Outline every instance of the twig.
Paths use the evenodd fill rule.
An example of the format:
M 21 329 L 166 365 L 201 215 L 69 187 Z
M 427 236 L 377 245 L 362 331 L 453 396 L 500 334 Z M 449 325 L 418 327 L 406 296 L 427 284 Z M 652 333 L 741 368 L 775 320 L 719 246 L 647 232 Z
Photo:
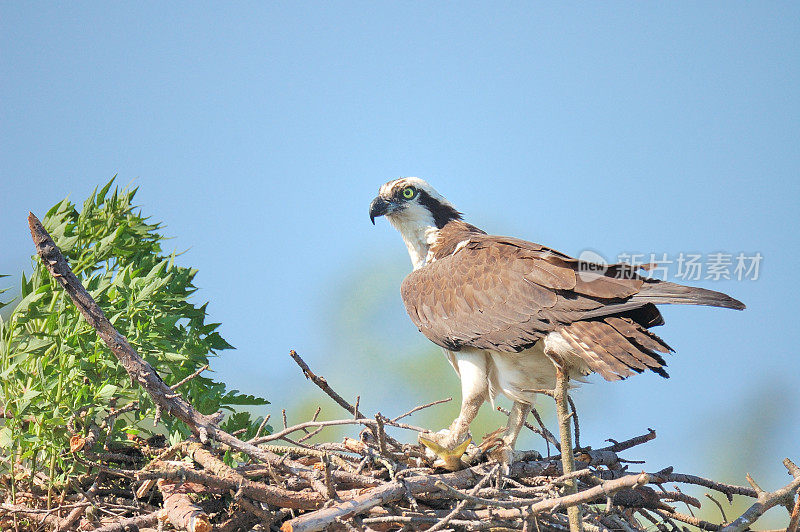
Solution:
M 252 444 L 253 440 L 257 440 L 261 433 L 264 429 L 271 416 L 271 414 L 267 414 L 263 419 L 258 428 L 254 436 L 249 442 Z
M 78 521 L 85 512 L 87 506 L 79 506 L 74 508 L 67 517 L 59 522 L 57 526 L 58 529 L 69 529 Z M 83 501 L 92 504 L 94 497 L 98 490 L 101 482 L 104 477 L 103 472 L 99 473 L 90 487 L 82 496 Z
M 646 473 L 641 473 L 637 475 L 629 475 L 613 480 L 606 481 L 598 485 L 578 493 L 566 495 L 558 498 L 548 499 L 533 504 L 530 508 L 531 513 L 536 513 L 553 510 L 560 507 L 572 507 L 580 504 L 587 503 L 606 496 L 611 495 L 620 490 L 626 488 L 633 488 L 644 485 L 651 481 L 650 475 Z
M 269 527 L 276 519 L 276 515 L 261 509 L 258 505 L 251 502 L 246 497 L 240 496 L 241 492 L 237 492 L 237 497 L 233 497 L 241 507 L 252 514 L 258 517 L 264 527 Z
M 298 444 L 306 441 L 312 438 L 321 432 L 325 427 L 326 426 L 320 426 L 320 427 L 308 433 L 302 437 L 297 440 Z
M 622 442 L 618 442 L 612 439 L 606 440 L 611 442 L 612 445 L 599 450 L 607 450 L 605 451 L 619 452 L 650 441 L 656 438 L 656 432 L 652 429 L 648 428 L 648 433 L 644 435 L 634 437 Z
M 141 528 L 150 527 L 158 522 L 158 517 L 160 510 L 158 510 L 150 513 L 134 517 L 123 519 L 96 529 L 92 532 L 124 532 Z
M 602 500 L 606 497 L 626 488 L 634 488 L 645 485 L 652 480 L 650 475 L 646 473 L 641 473 L 634 475 L 628 475 L 617 479 L 606 481 L 598 485 L 578 493 L 542 500 L 534 503 L 526 510 L 526 514 L 541 514 L 554 511 L 560 508 Z M 499 518 L 512 518 L 520 516 L 520 509 L 506 509 L 492 510 L 492 516 Z M 480 512 L 479 515 L 488 515 Z
M 321 530 L 335 521 L 337 517 L 361 514 L 376 506 L 403 498 L 406 492 L 405 484 L 413 494 L 436 491 L 435 481 L 440 480 L 456 488 L 468 488 L 487 473 L 487 463 L 463 470 L 439 475 L 421 475 L 388 482 L 350 500 L 346 500 L 335 505 L 302 515 L 283 524 L 282 532 L 309 532 Z
M 537 499 L 520 499 L 508 501 L 486 498 L 471 494 L 465 494 L 440 481 L 435 485 L 445 491 L 452 497 L 466 502 L 470 502 L 474 504 L 491 507 L 493 506 L 501 508 L 517 508 L 529 506 L 541 500 L 541 498 Z
M 338 404 L 355 416 L 360 419 L 365 417 L 360 411 L 351 405 L 330 387 L 324 377 L 315 375 L 302 358 L 292 349 L 289 354 L 294 361 L 299 365 L 306 378 L 311 380 Z
M 332 389 L 325 378 L 314 374 L 306 363 L 294 350 L 290 350 L 290 356 L 296 362 L 303 372 L 307 379 L 311 380 L 336 402 L 346 410 L 352 414 L 357 419 L 362 419 L 365 417 L 358 408 L 351 405 L 342 397 Z M 406 428 L 420 432 L 426 432 L 426 429 L 418 428 L 394 422 L 389 422 L 385 420 L 386 424 L 401 428 Z M 393 438 L 387 435 L 386 438 L 395 447 L 401 447 L 400 443 Z M 360 395 L 357 399 L 360 403 Z
M 560 444 L 553 434 L 547 429 L 542 420 L 536 408 L 532 406 L 531 410 L 531 414 L 533 415 L 545 436 L 545 440 L 547 445 L 547 449 L 548 457 L 551 455 L 549 447 L 549 443 L 553 443 L 557 450 L 560 452 Z
M 329 499 L 337 499 L 337 495 L 336 491 L 334 487 L 331 473 L 329 456 L 326 452 L 322 458 L 323 469 L 325 485 L 327 490 L 327 495 Z
M 567 399 L 569 403 L 574 427 L 574 444 L 576 449 L 581 449 L 580 440 L 580 429 L 578 417 L 577 410 L 573 401 L 572 397 L 567 394 Z
M 447 397 L 449 398 L 442 399 L 428 403 L 415 407 L 408 411 L 392 419 L 391 421 L 396 422 L 402 419 L 411 415 L 416 412 L 433 406 L 451 401 L 453 397 Z
M 178 480 L 197 483 L 212 488 L 219 488 L 225 490 L 235 490 L 242 489 L 244 494 L 250 498 L 276 506 L 289 508 L 306 509 L 313 509 L 318 508 L 324 503 L 324 499 L 317 493 L 311 492 L 294 492 L 279 487 L 252 481 L 245 479 L 241 480 L 234 476 L 220 476 L 193 469 L 165 464 L 160 465 L 162 466 L 144 471 L 126 470 L 116 470 L 112 468 L 100 467 L 105 471 L 111 474 L 121 475 L 142 480 L 151 478 L 158 479 Z
M 414 525 L 419 525 L 420 529 L 427 525 L 433 524 L 437 523 L 441 518 L 433 516 L 382 516 L 378 517 L 364 518 L 363 525 L 378 525 L 391 524 Z M 467 530 L 488 530 L 492 529 L 501 530 L 508 530 L 511 523 L 507 521 L 489 520 L 490 521 L 455 519 L 451 519 L 448 524 Z M 413 531 L 418 528 L 412 528 Z
M 785 466 L 790 474 L 795 478 L 800 477 L 800 467 L 793 463 L 788 457 L 783 460 L 784 467 Z
M 654 478 L 653 482 L 658 484 L 665 483 L 681 483 L 699 485 L 722 493 L 726 495 L 731 502 L 734 495 L 742 495 L 754 498 L 759 497 L 754 489 L 746 487 L 726 484 L 718 482 L 698 476 L 686 474 L 667 472 L 658 472 L 653 474 Z
M 246 512 L 236 512 L 235 514 L 221 524 L 215 527 L 216 532 L 239 532 L 243 530 L 249 530 L 260 520 L 256 515 Z M 162 532 L 160 529 L 158 532 Z
M 443 529 L 451 520 L 455 518 L 466 505 L 469 500 L 460 500 L 453 510 L 440 521 L 427 530 L 430 532 L 434 532 Z M 474 496 L 482 487 L 486 485 L 492 477 L 499 469 L 499 464 L 493 467 L 490 471 L 486 473 L 470 492 L 470 496 Z M 454 488 L 441 481 L 436 481 L 436 487 L 444 486 L 457 492 Z
M 51 526 L 57 529 L 60 520 L 57 514 L 60 510 L 67 508 L 73 508 L 81 506 L 89 506 L 91 503 L 85 502 L 75 506 L 71 505 L 64 507 L 59 506 L 48 509 L 39 509 L 31 508 L 18 504 L 0 503 L 0 513 L 9 513 L 15 516 L 19 513 L 27 518 L 34 520 L 41 525 L 46 526 Z
M 387 446 L 386 441 L 386 434 L 384 428 L 383 420 L 379 411 L 375 417 L 376 422 L 377 426 L 377 432 L 379 448 L 379 451 L 382 456 L 387 456 L 388 454 Z
M 695 517 L 662 509 L 654 509 L 654 511 L 663 517 L 683 522 L 704 530 L 711 531 L 716 531 L 720 530 L 719 526 Z
M 363 425 L 371 427 L 377 427 L 378 423 L 375 419 L 368 419 L 361 418 L 357 419 L 346 419 L 322 421 L 310 421 L 298 424 L 275 433 L 255 439 L 251 440 L 252 444 L 259 445 L 272 441 L 279 440 L 292 433 L 312 427 L 323 427 L 343 425 Z M 418 432 L 427 432 L 427 429 L 396 422 L 382 418 L 381 422 L 386 425 L 411 430 Z
M 184 384 L 200 375 L 201 373 L 209 368 L 209 364 L 205 364 L 200 368 L 196 371 L 170 387 L 174 391 L 176 390 Z
M 757 502 L 751 506 L 738 518 L 731 523 L 720 529 L 720 532 L 740 532 L 746 529 L 758 519 L 761 515 L 772 507 L 778 504 L 794 504 L 794 498 L 800 486 L 800 473 L 792 482 L 780 489 L 772 492 L 766 492 L 762 490 L 758 486 L 748 475 L 748 479 L 758 493 Z
M 579 478 L 592 475 L 594 473 L 589 469 L 582 469 L 565 474 L 555 478 L 549 481 L 550 484 L 556 484 L 564 482 L 566 480 L 572 479 Z
M 800 494 L 796 494 L 796 501 L 790 513 L 790 522 L 786 532 L 797 532 L 800 521 Z M 789 458 L 785 458 L 783 462 L 784 466 L 788 469 L 789 473 L 793 475 L 795 479 L 800 478 L 800 467 L 793 463 Z
M 687 505 L 688 508 L 691 515 L 693 515 L 692 507 L 700 509 L 702 505 L 698 499 L 680 491 L 676 485 L 676 491 L 665 491 L 661 493 L 657 493 L 659 500 L 666 500 L 672 502 L 681 502 Z
M 717 501 L 711 494 L 707 493 L 704 495 L 709 499 L 717 506 L 720 511 L 723 521 L 724 522 L 728 522 L 728 520 L 724 510 L 720 502 Z

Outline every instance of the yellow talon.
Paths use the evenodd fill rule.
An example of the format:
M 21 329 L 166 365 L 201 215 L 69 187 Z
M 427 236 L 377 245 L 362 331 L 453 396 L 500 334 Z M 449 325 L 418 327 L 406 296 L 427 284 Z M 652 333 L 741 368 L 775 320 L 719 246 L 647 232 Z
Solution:
M 462 468 L 463 464 L 461 458 L 465 453 L 472 439 L 468 437 L 454 448 L 450 449 L 441 445 L 437 442 L 424 436 L 420 433 L 418 436 L 418 442 L 432 451 L 439 459 L 433 463 L 437 467 L 442 467 L 450 471 L 455 471 Z

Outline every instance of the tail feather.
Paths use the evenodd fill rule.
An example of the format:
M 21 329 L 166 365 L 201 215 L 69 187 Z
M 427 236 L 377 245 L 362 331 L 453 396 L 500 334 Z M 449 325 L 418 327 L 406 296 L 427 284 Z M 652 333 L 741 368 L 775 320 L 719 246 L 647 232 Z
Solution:
M 649 281 L 644 283 L 638 293 L 631 297 L 630 301 L 644 302 L 658 304 L 682 304 L 703 305 L 728 308 L 739 310 L 745 309 L 745 304 L 723 293 L 702 288 L 682 285 L 664 281 Z

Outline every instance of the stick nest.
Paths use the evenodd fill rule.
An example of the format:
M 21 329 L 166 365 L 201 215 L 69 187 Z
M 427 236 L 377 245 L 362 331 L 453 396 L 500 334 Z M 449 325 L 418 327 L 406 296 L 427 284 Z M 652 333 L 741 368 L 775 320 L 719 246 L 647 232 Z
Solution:
M 701 501 L 681 492 L 676 484 L 700 485 L 731 501 L 734 494 L 763 499 L 766 494 L 753 482 L 751 487 L 733 486 L 667 469 L 647 474 L 620 454 L 657 437 L 653 431 L 597 449 L 575 448 L 576 472 L 563 476 L 560 455 L 542 457 L 536 451 L 520 451 L 506 476 L 489 456 L 496 434 L 487 435 L 481 445 L 473 447 L 464 469 L 452 472 L 436 469 L 422 446 L 399 443 L 386 430 L 423 431 L 399 420 L 450 399 L 422 405 L 397 418 L 367 417 L 335 393 L 323 378 L 316 376 L 295 352 L 291 354 L 306 375 L 354 416 L 332 421 L 317 421 L 319 408 L 311 420 L 250 440 L 251 444 L 278 457 L 272 464 L 210 439 L 204 445 L 196 436 L 169 447 L 162 437 L 132 440 L 126 445 L 104 446 L 100 452 L 92 450 L 123 409 L 111 412 L 105 422 L 91 428 L 85 437 L 75 428 L 78 411 L 70 423 L 70 452 L 90 471 L 47 504 L 46 478 L 32 479 L 27 492 L 17 492 L 15 502 L 0 506 L 1 529 L 95 530 L 104 532 L 158 529 L 166 525 L 191 532 L 254 530 L 308 531 L 313 530 L 569 530 L 566 507 L 581 504 L 583 530 L 680 530 L 686 523 L 704 530 L 720 530 L 726 525 L 707 522 L 690 515 L 693 508 L 701 508 Z M 329 426 L 356 426 L 358 437 L 313 444 L 306 442 Z M 558 452 L 557 441 L 543 425 L 527 427 L 543 437 L 548 449 Z M 799 476 L 779 502 L 790 504 L 797 490 Z M 578 494 L 565 494 L 566 480 L 578 480 Z M 798 467 L 786 460 L 788 472 L 799 475 Z M 711 494 L 707 503 L 723 507 Z

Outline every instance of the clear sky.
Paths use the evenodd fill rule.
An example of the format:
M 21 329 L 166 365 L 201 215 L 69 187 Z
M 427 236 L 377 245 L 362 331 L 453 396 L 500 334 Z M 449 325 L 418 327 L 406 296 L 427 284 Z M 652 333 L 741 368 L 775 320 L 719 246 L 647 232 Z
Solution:
M 420 391 L 392 392 L 393 372 L 380 370 L 382 360 L 402 360 L 405 349 L 425 344 L 402 311 L 398 284 L 411 266 L 400 238 L 384 220 L 370 226 L 367 209 L 381 183 L 404 174 L 424 177 L 484 230 L 527 238 L 575 255 L 589 248 L 613 260 L 619 253 L 732 254 L 763 255 L 758 280 L 700 280 L 693 283 L 727 292 L 748 303 L 746 312 L 689 307 L 664 309 L 667 325 L 657 332 L 678 350 L 670 359 L 671 380 L 647 374 L 615 385 L 597 382 L 578 393 L 585 424 L 584 443 L 600 445 L 605 437 L 628 437 L 656 424 L 660 437 L 642 452 L 651 464 L 695 469 L 706 459 L 707 443 L 724 437 L 735 451 L 745 430 L 757 436 L 752 452 L 765 460 L 747 454 L 734 462 L 732 479 L 742 483 L 745 471 L 763 471 L 774 487 L 785 479 L 779 460 L 800 450 L 798 423 L 787 423 L 800 406 L 796 313 L 800 139 L 800 4 L 793 2 L 636 2 L 593 3 L 335 2 L 317 3 L 1 2 L 0 13 L 0 272 L 18 275 L 32 251 L 25 221 L 27 210 L 40 214 L 67 194 L 78 202 L 113 175 L 141 187 L 138 199 L 145 212 L 164 223 L 174 249 L 189 250 L 181 260 L 200 269 L 198 300 L 209 300 L 213 320 L 223 322 L 223 335 L 238 348 L 215 366 L 220 379 L 248 393 L 262 394 L 284 407 L 304 383 L 285 353 L 294 347 L 319 371 L 368 379 L 369 410 L 395 413 L 413 405 Z M 386 344 L 366 353 L 343 325 L 354 307 L 375 314 L 367 329 Z M 424 391 L 434 398 L 459 393 L 454 374 L 445 373 L 440 388 Z M 377 294 L 367 308 L 364 293 Z

